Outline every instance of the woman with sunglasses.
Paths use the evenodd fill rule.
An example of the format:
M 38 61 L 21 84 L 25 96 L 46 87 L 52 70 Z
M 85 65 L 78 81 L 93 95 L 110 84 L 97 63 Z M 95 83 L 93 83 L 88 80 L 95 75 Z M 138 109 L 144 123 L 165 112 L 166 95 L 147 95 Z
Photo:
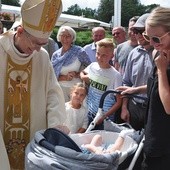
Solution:
M 170 8 L 157 7 L 153 10 L 149 16 L 146 21 L 146 34 L 143 35 L 147 41 L 150 41 L 150 44 L 153 45 L 156 50 L 159 51 L 159 56 L 155 58 L 155 66 L 151 75 L 148 80 L 147 89 L 149 99 L 148 108 L 148 113 L 147 122 L 145 130 L 145 138 L 144 147 L 145 159 L 143 168 L 147 170 L 166 170 L 170 169 L 170 109 Z

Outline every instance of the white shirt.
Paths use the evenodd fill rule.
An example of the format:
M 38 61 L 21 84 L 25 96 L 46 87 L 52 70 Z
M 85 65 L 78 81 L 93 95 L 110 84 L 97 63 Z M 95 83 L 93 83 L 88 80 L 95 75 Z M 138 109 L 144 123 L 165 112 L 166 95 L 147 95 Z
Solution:
M 86 108 L 82 105 L 80 109 L 76 109 L 72 108 L 70 104 L 69 103 L 68 101 L 66 104 L 65 102 L 66 110 L 67 117 L 66 121 L 66 125 L 69 129 L 71 134 L 72 133 L 76 133 L 80 128 L 82 128 L 86 129 L 88 124 L 88 121 L 87 112 Z

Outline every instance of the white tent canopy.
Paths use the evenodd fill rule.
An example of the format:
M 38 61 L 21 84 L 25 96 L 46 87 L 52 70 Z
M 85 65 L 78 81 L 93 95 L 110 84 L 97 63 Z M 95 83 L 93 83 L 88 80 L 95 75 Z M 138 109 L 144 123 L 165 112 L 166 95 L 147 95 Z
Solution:
M 19 7 L 7 5 L 3 5 L 2 3 L 1 8 L 1 12 L 9 12 L 15 14 L 16 16 L 20 16 L 20 12 L 21 8 Z
M 56 24 L 58 26 L 64 25 L 68 25 L 75 28 L 79 28 L 86 27 L 90 28 L 96 26 L 100 26 L 108 28 L 112 27 L 110 26 L 112 25 L 104 22 L 102 22 L 98 20 L 87 18 L 85 18 L 81 16 L 77 16 L 65 14 L 61 14 Z
M 66 25 L 70 26 L 74 28 L 91 28 L 95 26 L 101 26 L 107 28 L 111 28 L 111 24 L 103 22 L 98 20 L 87 18 L 80 16 L 71 15 L 65 14 L 61 14 L 57 22 L 56 21 L 56 26 L 59 26 Z M 16 15 L 16 19 L 19 20 L 20 20 L 21 14 L 20 16 L 20 12 L 21 8 L 19 7 L 7 5 L 2 5 L 1 8 L 1 12 L 8 12 L 12 13 Z

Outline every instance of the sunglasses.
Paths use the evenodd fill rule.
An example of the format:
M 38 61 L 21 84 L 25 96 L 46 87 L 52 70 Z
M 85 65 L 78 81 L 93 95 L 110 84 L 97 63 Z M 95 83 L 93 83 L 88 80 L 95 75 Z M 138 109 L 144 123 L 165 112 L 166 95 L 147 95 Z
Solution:
M 132 30 L 134 34 L 141 34 L 142 36 L 142 33 L 146 30 L 142 29 L 134 29 Z
M 160 37 L 154 36 L 149 36 L 145 33 L 142 34 L 145 40 L 149 42 L 151 41 L 149 40 L 151 40 L 156 43 L 161 43 L 161 39 L 169 34 L 170 32 L 165 33 L 163 36 Z

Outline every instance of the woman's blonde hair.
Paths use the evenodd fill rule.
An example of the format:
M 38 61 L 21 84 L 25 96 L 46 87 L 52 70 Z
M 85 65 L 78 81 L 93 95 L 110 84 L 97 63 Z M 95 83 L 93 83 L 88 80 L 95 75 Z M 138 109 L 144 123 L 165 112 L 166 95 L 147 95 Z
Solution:
M 156 27 L 161 26 L 166 30 L 164 31 L 170 31 L 170 8 L 162 7 L 156 7 L 150 14 L 146 21 L 146 24 L 152 27 Z

